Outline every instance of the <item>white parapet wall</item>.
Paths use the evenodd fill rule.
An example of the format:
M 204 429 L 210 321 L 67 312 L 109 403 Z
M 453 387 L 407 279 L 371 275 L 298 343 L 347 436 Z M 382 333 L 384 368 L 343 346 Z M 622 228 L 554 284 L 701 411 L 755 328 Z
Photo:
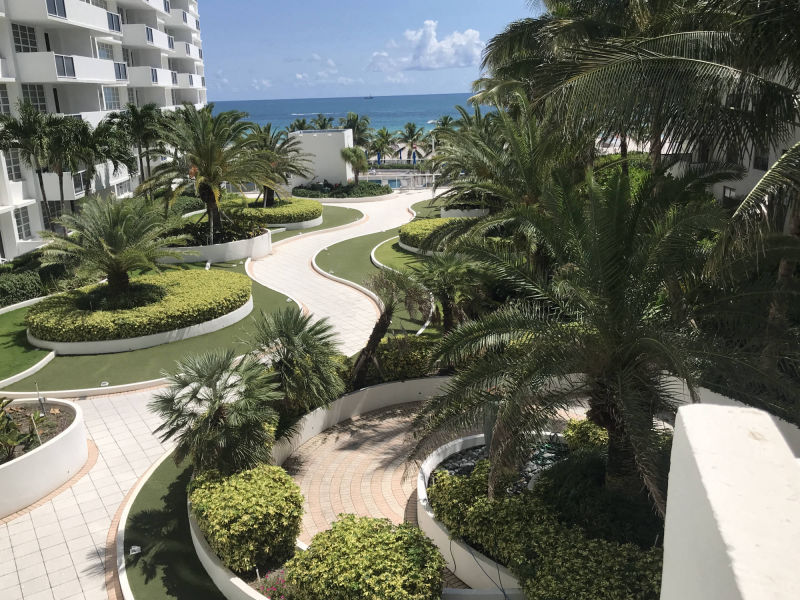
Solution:
M 454 209 L 442 208 L 439 215 L 443 218 L 476 218 L 488 215 L 489 210 L 485 208 L 463 209 Z
M 351 129 L 332 129 L 328 130 L 313 130 L 290 132 L 289 137 L 300 142 L 300 151 L 308 156 L 310 177 L 291 177 L 290 188 L 313 181 L 321 183 L 325 181 L 336 184 L 345 184 L 354 177 L 350 165 L 345 162 L 341 156 L 341 149 L 353 147 L 353 134 Z
M 46 403 L 47 408 L 56 408 L 74 415 L 72 423 L 62 432 L 39 447 L 0 466 L 0 519 L 27 507 L 45 497 L 71 479 L 84 465 L 88 458 L 88 445 L 83 413 L 79 405 L 71 402 L 48 399 Z M 39 406 L 38 400 L 15 400 L 11 406 L 29 406 L 35 408 Z
M 271 233 L 268 229 L 266 233 L 254 238 L 219 244 L 203 246 L 183 247 L 174 249 L 181 255 L 177 257 L 164 257 L 158 261 L 164 264 L 178 264 L 202 262 L 218 263 L 239 260 L 262 258 L 272 253 Z M 273 227 L 283 227 L 281 224 Z
M 672 450 L 665 532 L 661 600 L 795 600 L 800 597 L 800 455 L 797 448 L 800 431 L 760 410 L 735 406 L 698 404 L 680 407 L 678 413 Z

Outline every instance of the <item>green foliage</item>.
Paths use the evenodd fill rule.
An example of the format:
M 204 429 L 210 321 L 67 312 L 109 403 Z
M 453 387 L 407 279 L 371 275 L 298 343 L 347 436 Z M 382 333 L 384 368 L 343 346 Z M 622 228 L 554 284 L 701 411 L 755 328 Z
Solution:
M 13 401 L 0 398 L 0 464 L 13 459 L 16 448 L 21 446 L 25 452 L 37 441 L 36 430 L 40 423 L 43 421 L 44 417 L 41 412 L 36 411 L 32 416 L 32 421 L 27 432 L 22 432 L 16 422 L 11 418 L 6 409 Z
M 287 223 L 295 223 L 312 220 L 322 216 L 323 208 L 322 204 L 313 200 L 298 198 L 292 198 L 277 200 L 273 206 L 265 208 L 259 203 L 244 201 L 240 197 L 228 196 L 221 202 L 221 208 L 229 217 L 247 227 L 253 226 L 265 228 L 271 225 Z
M 409 335 L 400 335 L 384 338 L 381 342 L 376 353 L 376 360 L 380 366 L 380 370 L 373 364 L 369 370 L 368 381 L 373 382 L 388 382 L 425 377 L 430 374 L 430 358 L 435 342 L 429 338 L 423 336 Z
M 166 272 L 141 276 L 133 280 L 135 284 L 160 287 L 165 291 L 162 300 L 134 308 L 110 310 L 87 309 L 87 298 L 106 284 L 89 286 L 47 298 L 29 309 L 26 320 L 30 333 L 39 339 L 62 342 L 113 340 L 148 335 L 190 326 L 220 317 L 244 305 L 251 296 L 251 280 L 245 275 L 215 270 L 166 271 Z
M 597 158 L 594 163 L 594 174 L 595 182 L 602 186 L 608 185 L 613 180 L 614 176 L 622 172 L 621 164 L 616 162 L 622 158 L 618 153 L 613 155 L 608 155 Z M 651 169 L 651 162 L 648 155 L 643 153 L 629 153 L 628 157 L 629 171 L 629 178 L 631 189 L 637 190 L 646 180 Z
M 563 435 L 568 446 L 572 451 L 583 450 L 603 450 L 607 448 L 608 442 L 608 431 L 602 428 L 587 419 L 578 420 L 576 419 L 570 419 L 567 424 Z
M 0 307 L 6 306 L 41 296 L 45 294 L 45 290 L 38 272 L 32 271 L 18 273 L 10 272 L 6 273 L 0 272 Z
M 510 568 L 519 579 L 529 600 L 648 600 L 657 600 L 660 592 L 662 553 L 660 548 L 644 550 L 635 545 L 589 538 L 581 528 L 561 523 L 552 508 L 529 491 L 513 496 L 502 495 L 491 500 L 487 497 L 488 463 L 483 461 L 469 477 L 453 476 L 445 472 L 437 472 L 435 484 L 428 490 L 435 516 L 446 525 L 454 537 L 464 540 Z
M 372 197 L 394 193 L 390 186 L 383 186 L 377 182 L 367 181 L 361 181 L 357 184 L 332 184 L 326 181 L 322 184 L 318 183 L 314 183 L 296 187 L 292 189 L 292 194 L 297 197 L 312 198 L 323 198 L 327 197 L 336 198 L 347 198 Z
M 419 219 L 411 222 L 401 227 L 399 231 L 400 241 L 409 246 L 417 248 L 421 248 L 432 235 L 444 227 L 456 221 L 456 219 L 450 218 L 434 218 L 430 219 Z
M 303 508 L 303 497 L 298 486 L 281 467 L 264 465 L 223 478 L 210 474 L 201 475 L 195 481 L 190 496 L 193 511 L 209 545 L 227 567 L 240 574 L 279 564 L 292 556 L 296 539 L 300 531 Z
M 387 520 L 343 515 L 329 529 L 315 535 L 308 550 L 297 554 L 286 566 L 286 581 L 295 588 L 296 600 L 384 600 L 440 600 L 442 591 L 444 560 L 436 547 L 419 529 L 409 524 L 393 525 Z
M 192 196 L 178 196 L 170 207 L 170 210 L 173 215 L 180 215 L 205 209 L 205 203 L 200 198 Z

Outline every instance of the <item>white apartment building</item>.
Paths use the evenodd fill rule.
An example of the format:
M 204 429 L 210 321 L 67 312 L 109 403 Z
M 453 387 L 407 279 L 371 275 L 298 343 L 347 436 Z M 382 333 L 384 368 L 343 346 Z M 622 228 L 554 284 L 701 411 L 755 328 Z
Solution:
M 128 102 L 140 105 L 154 103 L 166 110 L 189 103 L 201 106 L 207 104 L 198 5 L 197 0 L 0 0 L 0 113 L 15 113 L 18 100 L 29 101 L 42 111 L 78 116 L 95 126 L 111 111 L 123 109 Z M 38 181 L 34 173 L 23 164 L 16 152 L 0 153 L 0 259 L 10 259 L 42 245 L 38 234 L 43 228 L 42 212 Z M 90 187 L 83 172 L 65 174 L 65 200 L 77 200 L 92 192 L 128 196 L 138 183 L 138 176 L 133 177 L 123 168 L 115 174 L 108 163 L 99 167 L 97 176 Z M 54 213 L 60 197 L 56 174 L 45 173 L 45 190 Z

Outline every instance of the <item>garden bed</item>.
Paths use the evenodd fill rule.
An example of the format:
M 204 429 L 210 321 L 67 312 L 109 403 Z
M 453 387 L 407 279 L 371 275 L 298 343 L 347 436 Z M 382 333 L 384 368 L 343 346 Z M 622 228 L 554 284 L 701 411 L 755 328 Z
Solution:
M 456 222 L 456 219 L 448 218 L 430 218 L 428 219 L 417 219 L 403 226 L 399 230 L 399 242 L 401 247 L 409 251 L 417 253 L 424 252 L 421 250 L 433 235 Z
M 64 410 L 58 406 L 49 406 L 45 404 L 42 420 L 37 424 L 38 438 L 32 447 L 26 448 L 18 446 L 11 450 L 11 456 L 0 456 L 0 465 L 13 460 L 44 444 L 66 430 L 70 424 L 74 421 L 75 415 L 72 411 Z M 20 431 L 25 432 L 29 431 L 32 425 L 32 417 L 41 413 L 40 405 L 36 404 L 13 403 L 4 409 L 9 418 L 16 424 Z
M 178 330 L 224 317 L 247 305 L 251 296 L 251 280 L 243 275 L 214 270 L 189 270 L 185 271 L 171 271 L 134 278 L 131 283 L 137 293 L 138 305 L 118 308 L 106 307 L 110 301 L 104 293 L 107 288 L 103 285 L 90 286 L 51 297 L 30 308 L 26 316 L 29 340 L 35 345 L 46 347 L 42 342 L 57 343 L 95 342 L 136 338 Z
M 381 196 L 393 193 L 391 186 L 383 186 L 374 182 L 362 181 L 357 184 L 333 184 L 326 181 L 323 183 L 314 183 L 295 187 L 292 191 L 294 196 L 305 198 L 360 198 Z

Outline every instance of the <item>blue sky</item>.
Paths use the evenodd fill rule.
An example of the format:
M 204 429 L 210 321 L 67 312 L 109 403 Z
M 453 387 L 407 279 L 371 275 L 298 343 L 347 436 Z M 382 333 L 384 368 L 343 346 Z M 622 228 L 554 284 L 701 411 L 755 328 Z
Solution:
M 209 100 L 267 99 L 468 92 L 472 81 L 478 77 L 480 53 L 486 41 L 513 20 L 530 14 L 526 0 L 381 0 L 373 2 L 349 0 L 199 0 Z

